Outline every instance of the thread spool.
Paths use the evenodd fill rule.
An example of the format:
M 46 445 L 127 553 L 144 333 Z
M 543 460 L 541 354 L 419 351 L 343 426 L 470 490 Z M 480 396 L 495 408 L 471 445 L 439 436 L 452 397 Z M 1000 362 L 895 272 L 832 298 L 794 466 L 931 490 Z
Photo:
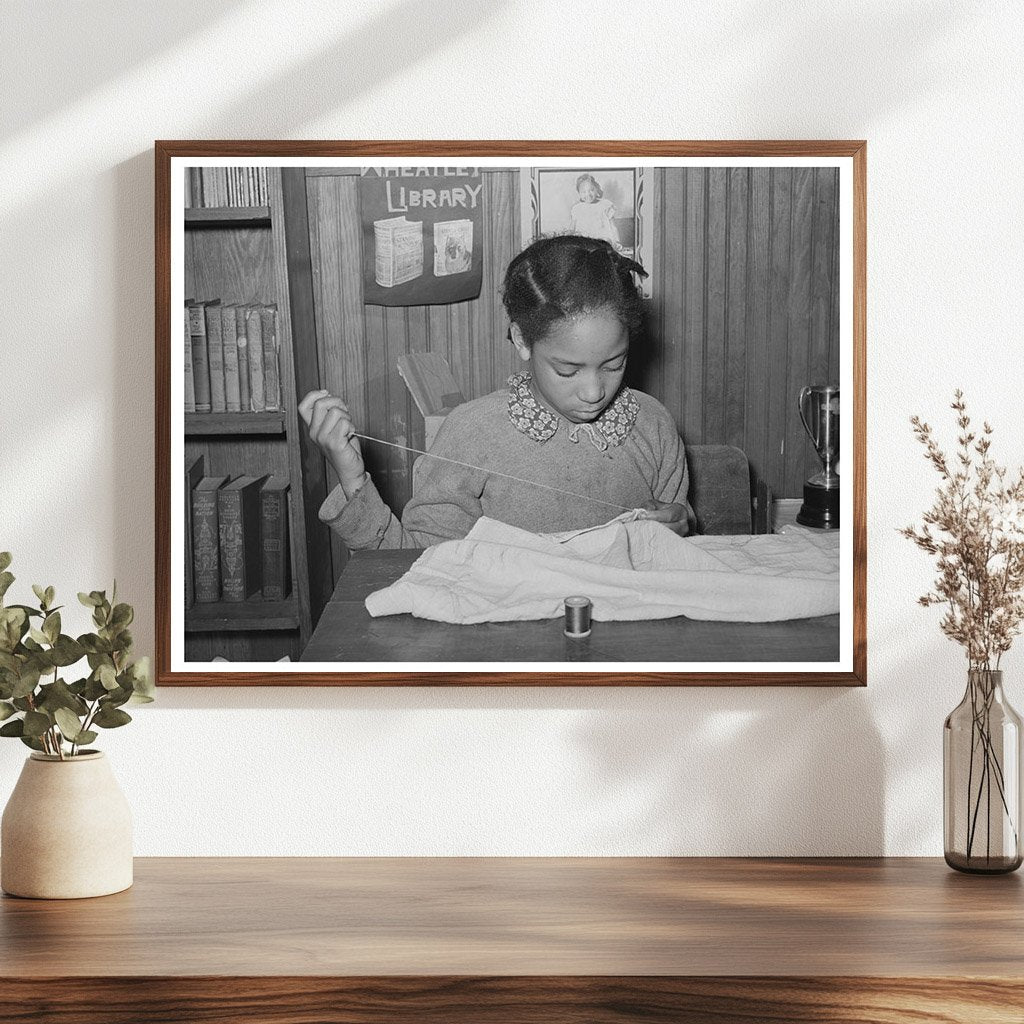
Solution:
M 564 633 L 568 638 L 581 639 L 591 635 L 591 620 L 592 602 L 588 598 L 581 596 L 571 596 L 564 599 L 565 619 Z

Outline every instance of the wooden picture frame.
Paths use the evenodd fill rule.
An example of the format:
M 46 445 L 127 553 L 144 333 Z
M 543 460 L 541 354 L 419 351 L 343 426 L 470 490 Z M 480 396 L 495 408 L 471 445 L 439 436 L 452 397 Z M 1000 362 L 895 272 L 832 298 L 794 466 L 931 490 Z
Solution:
M 458 141 L 160 141 L 155 144 L 156 468 L 157 680 L 159 685 L 866 685 L 866 182 L 866 144 L 862 141 Z M 358 380 L 366 407 L 393 439 L 366 467 L 397 495 L 412 480 L 413 453 L 423 448 L 431 415 L 444 416 L 450 400 L 473 399 L 498 386 L 506 351 L 494 346 L 460 362 L 464 338 L 505 340 L 499 288 L 504 264 L 520 249 L 523 215 L 518 177 L 533 167 L 645 167 L 645 244 L 650 246 L 652 293 L 639 386 L 655 381 L 693 458 L 719 458 L 718 447 L 748 438 L 753 532 L 796 514 L 800 482 L 815 468 L 815 454 L 795 412 L 795 389 L 834 375 L 844 393 L 840 429 L 842 528 L 836 533 L 841 611 L 830 619 L 740 625 L 730 639 L 724 624 L 678 619 L 670 641 L 644 641 L 647 658 L 629 656 L 648 624 L 596 622 L 589 641 L 564 639 L 560 621 L 490 625 L 483 645 L 499 654 L 471 660 L 451 656 L 453 638 L 478 629 L 418 621 L 396 646 L 422 653 L 415 661 L 380 646 L 383 625 L 349 635 L 336 622 L 355 622 L 377 569 L 360 552 L 342 569 L 348 554 L 317 516 L 335 481 L 300 420 L 296 400 L 313 389 Z M 466 167 L 487 172 L 484 282 L 479 298 L 447 307 L 363 307 L 356 182 L 360 166 L 378 166 L 447 172 Z M 285 596 L 186 606 L 196 532 L 191 487 L 207 471 L 212 478 L 274 474 L 288 483 L 283 508 L 272 504 L 267 534 L 286 527 Z M 256 345 L 279 364 L 279 408 L 219 413 L 185 413 L 187 363 L 197 352 L 184 303 L 193 299 L 192 321 L 230 332 L 229 316 L 258 319 L 273 342 Z M 457 386 L 429 409 L 430 397 L 408 395 L 392 359 L 444 337 Z M 375 563 L 397 577 L 414 555 L 382 553 Z M 737 661 L 688 657 L 688 651 L 757 652 Z M 311 651 L 334 651 L 336 643 L 354 653 L 308 662 L 296 660 Z M 186 206 L 186 190 L 202 186 L 209 202 Z M 502 648 L 521 626 L 522 645 Z M 629 635 L 634 646 L 615 647 L 613 638 Z M 200 307 L 219 298 L 226 313 Z M 187 482 L 185 456 L 191 454 L 193 481 Z M 785 359 L 771 347 L 785 337 Z

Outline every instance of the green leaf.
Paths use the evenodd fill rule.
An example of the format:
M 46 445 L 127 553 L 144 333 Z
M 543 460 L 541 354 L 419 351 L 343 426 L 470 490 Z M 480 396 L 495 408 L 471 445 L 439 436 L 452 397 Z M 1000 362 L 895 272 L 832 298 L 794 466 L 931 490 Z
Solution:
M 17 604 L 12 604 L 7 606 L 10 609 L 17 608 L 24 612 L 27 617 L 37 617 L 41 619 L 45 617 L 40 610 L 32 606 Z
M 79 717 L 84 717 L 88 712 L 88 704 L 73 692 L 64 679 L 58 679 L 52 683 L 41 686 L 39 697 L 36 702 L 37 709 L 54 712 L 59 708 L 67 709 Z
M 54 711 L 54 718 L 63 736 L 71 742 L 79 743 L 83 724 L 78 715 L 66 708 L 60 707 Z
M 78 737 L 75 741 L 79 746 L 93 742 L 97 738 L 98 734 L 96 731 L 89 730 L 85 730 L 79 733 Z
M 90 653 L 110 655 L 112 647 L 108 640 L 93 633 L 82 634 L 78 639 L 78 643 L 84 650 Z
M 3 570 L 0 574 L 0 600 L 5 595 L 10 586 L 14 581 L 15 577 L 10 573 Z
M 46 733 L 52 723 L 49 715 L 36 711 L 30 711 L 25 714 L 24 723 L 24 735 L 31 737 L 39 737 Z
M 74 665 L 86 655 L 85 649 L 73 638 L 62 633 L 55 642 L 52 653 L 52 660 L 55 665 L 63 667 Z
M 38 665 L 25 665 L 19 677 L 19 682 L 13 687 L 12 697 L 22 698 L 30 696 L 35 690 L 39 682 L 40 676 L 40 671 Z
M 48 636 L 39 629 L 35 627 L 30 627 L 29 631 L 29 635 L 34 642 L 40 645 L 48 644 L 51 642 Z
M 0 571 L 4 571 L 10 566 L 12 559 L 11 553 L 3 550 L 0 554 Z
M 78 591 L 78 598 L 81 604 L 87 607 L 95 607 L 98 602 L 95 593 L 87 594 Z
M 7 701 L 0 701 L 0 721 L 4 721 L 17 713 L 17 709 L 12 704 Z
M 53 602 L 55 598 L 55 588 L 52 586 L 48 586 L 45 591 L 44 598 L 45 596 L 45 604 L 47 608 L 52 610 Z
M 128 724 L 132 719 L 128 713 L 119 708 L 105 705 L 97 712 L 92 723 L 101 728 L 107 729 L 116 728 Z
M 98 668 L 96 673 L 97 677 L 107 691 L 111 691 L 117 689 L 119 685 L 117 679 L 115 671 L 112 665 L 103 664 Z
M 28 616 L 22 608 L 15 606 L 0 610 L 0 648 L 8 652 L 12 652 L 22 638 L 27 628 Z
M 32 589 L 40 603 L 41 606 L 45 608 L 47 604 L 46 599 L 46 589 L 33 583 Z
M 55 644 L 61 631 L 61 618 L 59 612 L 53 611 L 45 619 L 42 625 L 42 631 L 45 635 L 51 644 Z
M 120 629 L 130 625 L 134 617 L 134 612 L 132 606 L 126 603 L 118 603 L 113 609 L 110 620 L 110 625 L 116 628 Z
M 19 718 L 7 722 L 0 727 L 0 737 L 20 737 L 24 735 L 24 723 L 23 719 Z
M 129 682 L 127 686 L 121 686 L 111 691 L 107 692 L 101 702 L 103 706 L 119 707 L 129 702 L 132 696 L 133 691 Z
M 35 751 L 44 752 L 47 750 L 38 738 L 22 736 L 20 741 Z
M 85 683 L 85 687 L 82 695 L 86 701 L 95 701 L 105 696 L 108 692 L 97 677 L 94 674 L 89 676 Z

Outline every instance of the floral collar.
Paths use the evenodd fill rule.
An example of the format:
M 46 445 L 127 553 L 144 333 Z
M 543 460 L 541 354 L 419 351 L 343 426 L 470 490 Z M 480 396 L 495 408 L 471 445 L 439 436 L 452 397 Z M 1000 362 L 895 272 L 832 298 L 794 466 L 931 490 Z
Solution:
M 578 443 L 581 429 L 600 451 L 606 451 L 608 447 L 622 444 L 631 431 L 639 412 L 639 402 L 630 389 L 623 387 L 609 405 L 593 423 L 571 424 L 568 429 L 569 441 Z M 545 442 L 555 434 L 561 421 L 558 416 L 541 406 L 530 389 L 531 373 L 522 370 L 508 378 L 509 395 L 508 404 L 509 419 L 518 430 L 537 442 Z

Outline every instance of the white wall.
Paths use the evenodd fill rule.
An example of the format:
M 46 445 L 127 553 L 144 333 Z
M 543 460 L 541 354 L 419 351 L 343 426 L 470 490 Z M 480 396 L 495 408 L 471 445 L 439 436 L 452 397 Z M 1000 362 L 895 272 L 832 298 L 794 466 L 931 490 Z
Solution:
M 103 738 L 135 811 L 139 854 L 823 854 L 941 854 L 941 722 L 962 693 L 963 657 L 913 599 L 932 578 L 927 560 L 895 532 L 928 504 L 935 481 L 909 433 L 913 411 L 951 430 L 946 405 L 956 385 L 996 428 L 996 456 L 1015 465 L 1024 460 L 1022 389 L 1024 14 L 1013 2 L 690 2 L 363 0 L 350 2 L 48 3 L 8 0 L 0 6 L 0 274 L 5 302 L 0 357 L 0 548 L 15 552 L 16 588 L 51 581 L 65 598 L 116 579 L 137 608 L 139 649 L 153 648 L 152 143 L 155 138 L 866 138 L 869 142 L 868 353 L 869 687 L 862 689 L 166 689 L 132 726 Z M 25 751 L 12 740 L 0 745 L 0 800 L 6 801 Z M 1024 711 L 1024 640 L 1006 662 L 1010 698 Z

